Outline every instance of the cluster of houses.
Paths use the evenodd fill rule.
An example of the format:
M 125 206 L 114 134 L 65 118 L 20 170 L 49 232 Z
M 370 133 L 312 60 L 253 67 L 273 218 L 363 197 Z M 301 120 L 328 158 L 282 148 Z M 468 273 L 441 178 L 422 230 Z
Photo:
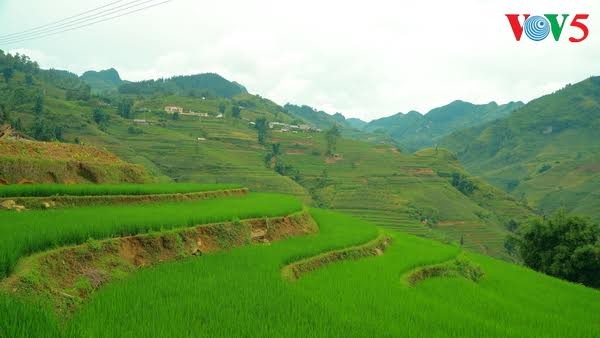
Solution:
M 178 113 L 179 115 L 190 116 L 204 117 L 207 118 L 211 116 L 207 113 L 200 113 L 190 110 L 187 112 L 184 111 L 183 107 L 173 106 L 165 106 L 164 111 L 168 114 L 173 114 Z M 223 118 L 223 114 L 219 114 L 214 117 L 218 118 Z
M 281 132 L 321 132 L 321 129 L 316 128 L 308 124 L 289 124 L 281 122 L 269 122 L 269 128 Z M 175 106 L 165 106 L 164 111 L 168 114 L 174 114 L 176 113 L 180 115 L 204 117 L 207 118 L 211 116 L 207 113 L 200 113 L 189 110 L 188 112 L 185 112 L 183 107 Z M 213 117 L 220 118 L 224 118 L 223 114 L 219 113 L 219 114 Z M 249 122 L 249 126 L 254 126 L 256 122 Z
M 306 124 L 301 124 L 297 125 L 284 123 L 280 122 L 269 122 L 269 128 L 272 129 L 277 130 L 281 132 L 299 132 L 297 131 L 306 132 L 320 132 L 321 130 L 310 125 Z

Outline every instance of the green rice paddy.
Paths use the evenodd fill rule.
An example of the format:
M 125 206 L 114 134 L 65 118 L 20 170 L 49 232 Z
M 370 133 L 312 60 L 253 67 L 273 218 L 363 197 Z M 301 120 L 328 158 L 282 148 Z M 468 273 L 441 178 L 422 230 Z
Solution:
M 82 243 L 89 239 L 101 239 L 119 236 L 124 236 L 193 225 L 231 220 L 286 215 L 302 209 L 301 203 L 291 196 L 257 193 L 243 196 L 200 201 L 177 203 L 162 203 L 149 205 L 105 206 L 29 211 L 21 213 L 6 211 L 0 212 L 0 278 L 7 276 L 13 269 L 19 258 L 40 251 L 62 246 Z
M 39 197 L 62 196 L 92 196 L 115 195 L 140 195 L 163 194 L 190 193 L 198 192 L 215 191 L 241 188 L 241 185 L 229 184 L 196 184 L 190 183 L 172 184 L 165 183 L 161 184 L 79 184 L 75 185 L 69 184 L 44 184 L 22 185 L 8 185 L 0 186 L 0 197 Z
M 369 222 L 331 211 L 312 209 L 311 213 L 320 228 L 316 234 L 204 254 L 143 269 L 99 288 L 81 305 L 68 314 L 57 314 L 48 300 L 0 293 L 0 337 L 241 337 L 388 337 L 411 336 L 444 337 L 597 337 L 600 330 L 600 292 L 540 274 L 528 269 L 437 242 L 390 230 L 382 230 Z M 0 246 L 5 278 L 20 257 L 58 246 L 80 243 L 90 238 L 98 239 L 219 221 L 286 215 L 302 209 L 301 203 L 291 196 L 268 194 L 250 194 L 245 196 L 175 204 L 165 203 L 128 206 L 102 206 L 0 214 Z M 335 250 L 357 246 L 375 239 L 383 231 L 393 240 L 383 255 L 325 265 L 293 282 L 283 278 L 282 268 L 291 263 Z M 483 269 L 484 277 L 477 282 L 458 277 L 433 277 L 410 287 L 405 281 L 406 274 L 423 266 L 453 261 L 458 255 Z

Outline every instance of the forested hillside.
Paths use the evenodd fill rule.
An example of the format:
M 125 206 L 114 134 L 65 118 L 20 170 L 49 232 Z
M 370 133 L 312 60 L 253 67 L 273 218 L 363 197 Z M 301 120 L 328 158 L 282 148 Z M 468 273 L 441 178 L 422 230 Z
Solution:
M 563 206 L 569 211 L 600 219 L 600 143 L 598 139 L 598 130 L 600 130 L 600 77 L 594 77 L 573 85 L 569 85 L 559 91 L 535 100 L 503 119 L 477 127 L 457 132 L 441 141 L 441 144 L 457 152 L 462 163 L 473 173 L 524 200 L 531 206 L 549 214 Z

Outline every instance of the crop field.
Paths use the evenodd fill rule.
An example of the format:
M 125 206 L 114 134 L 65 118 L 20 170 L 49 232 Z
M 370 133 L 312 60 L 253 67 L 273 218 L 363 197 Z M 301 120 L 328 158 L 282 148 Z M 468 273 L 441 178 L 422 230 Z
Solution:
M 13 269 L 19 258 L 37 252 L 61 246 L 83 243 L 89 239 L 100 239 L 118 236 L 124 236 L 179 227 L 185 227 L 200 224 L 241 219 L 278 216 L 286 215 L 302 209 L 301 203 L 291 196 L 258 193 L 239 197 L 233 197 L 191 202 L 175 203 L 163 203 L 148 205 L 114 206 L 101 206 L 33 211 L 19 213 L 6 211 L 0 212 L 0 278 L 7 276 Z
M 138 195 L 167 194 L 186 193 L 215 191 L 241 188 L 241 185 L 229 184 L 195 184 L 189 183 L 173 184 L 165 183 L 163 184 L 104 184 L 100 185 L 96 184 L 38 184 L 16 185 L 8 185 L 0 186 L 0 197 L 37 197 L 60 196 L 91 196 L 114 195 Z
M 261 337 L 274 336 L 297 337 L 369 337 L 426 336 L 487 337 L 529 337 L 546 336 L 595 337 L 600 328 L 596 318 L 600 308 L 600 292 L 539 274 L 533 271 L 469 252 L 465 253 L 459 248 L 395 232 L 387 232 L 393 242 L 383 255 L 352 261 L 344 261 L 327 265 L 292 282 L 282 279 L 281 268 L 290 263 L 328 251 L 358 245 L 374 239 L 380 231 L 369 223 L 329 211 L 310 210 L 321 229 L 318 234 L 262 245 L 247 246 L 164 264 L 143 270 L 127 278 L 104 287 L 94 294 L 89 301 L 63 322 L 42 304 L 13 299 L 7 296 L 0 297 L 0 317 L 5 321 L 0 327 L 0 333 L 10 337 L 25 337 L 34 332 L 40 337 L 174 337 L 225 337 L 246 336 Z M 485 275 L 477 282 L 460 277 L 441 277 L 426 279 L 412 287 L 403 281 L 406 274 L 420 267 L 454 260 L 459 255 L 480 266 Z

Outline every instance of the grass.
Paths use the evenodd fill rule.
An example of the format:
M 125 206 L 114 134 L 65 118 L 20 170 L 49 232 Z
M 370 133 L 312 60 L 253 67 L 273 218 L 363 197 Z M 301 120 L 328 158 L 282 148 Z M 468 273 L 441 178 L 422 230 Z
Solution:
M 487 257 L 469 253 L 460 255 L 481 267 L 485 275 L 478 283 L 459 277 L 444 277 L 427 279 L 412 287 L 402 282 L 402 275 L 418 267 L 441 263 L 454 259 L 461 252 L 459 248 L 391 231 L 393 242 L 384 255 L 333 264 L 307 274 L 292 284 L 282 278 L 281 268 L 290 263 L 325 252 L 362 244 L 377 237 L 379 230 L 372 224 L 329 211 L 310 210 L 320 227 L 319 234 L 262 245 L 248 246 L 148 268 L 99 290 L 81 309 L 61 325 L 37 303 L 0 297 L 0 313 L 5 325 L 0 325 L 0 334 L 16 338 L 34 335 L 42 337 L 97 337 L 109 335 L 113 337 L 230 337 L 241 336 L 264 337 L 278 336 L 293 337 L 364 337 L 426 336 L 431 337 L 528 337 L 559 336 L 596 337 L 599 327 L 595 317 L 600 309 L 600 292 L 569 283 Z
M 118 206 L 103 206 L 48 210 L 44 211 L 30 211 L 22 213 L 8 212 L 0 212 L 0 278 L 5 277 L 11 273 L 20 257 L 55 247 L 82 243 L 90 239 L 100 239 L 118 236 L 124 236 L 158 230 L 237 219 L 280 216 L 286 215 L 302 209 L 301 203 L 295 198 L 291 196 L 264 194 L 250 194 L 242 197 L 233 197 L 182 203 L 165 203 L 146 205 Z
M 91 196 L 114 195 L 140 195 L 163 194 L 188 193 L 224 190 L 241 188 L 241 185 L 229 184 L 195 184 L 191 183 L 173 184 L 164 183 L 165 184 L 79 184 L 75 185 L 69 184 L 45 184 L 23 185 L 10 185 L 0 186 L 0 197 L 38 197 L 61 196 Z
M 466 255 L 482 267 L 486 275 L 479 284 L 460 278 L 438 278 L 423 281 L 419 286 L 410 289 L 401 283 L 400 276 L 414 267 L 442 262 L 455 257 L 460 249 L 400 234 L 394 234 L 395 240 L 384 256 L 332 265 L 307 275 L 295 283 L 287 283 L 281 279 L 280 268 L 287 262 L 337 247 L 354 245 L 372 239 L 376 233 L 374 227 L 347 217 L 323 211 L 313 211 L 322 232 L 313 238 L 300 238 L 265 246 L 249 247 L 150 269 L 100 291 L 84 309 L 73 318 L 69 332 L 71 336 L 100 336 L 108 325 L 116 337 L 139 335 L 191 337 L 195 336 L 224 337 L 240 336 L 331 337 L 353 336 L 360 337 L 428 336 L 493 337 L 520 336 L 564 336 L 593 337 L 598 331 L 596 315 L 600 309 L 600 293 L 492 259 L 472 254 Z

